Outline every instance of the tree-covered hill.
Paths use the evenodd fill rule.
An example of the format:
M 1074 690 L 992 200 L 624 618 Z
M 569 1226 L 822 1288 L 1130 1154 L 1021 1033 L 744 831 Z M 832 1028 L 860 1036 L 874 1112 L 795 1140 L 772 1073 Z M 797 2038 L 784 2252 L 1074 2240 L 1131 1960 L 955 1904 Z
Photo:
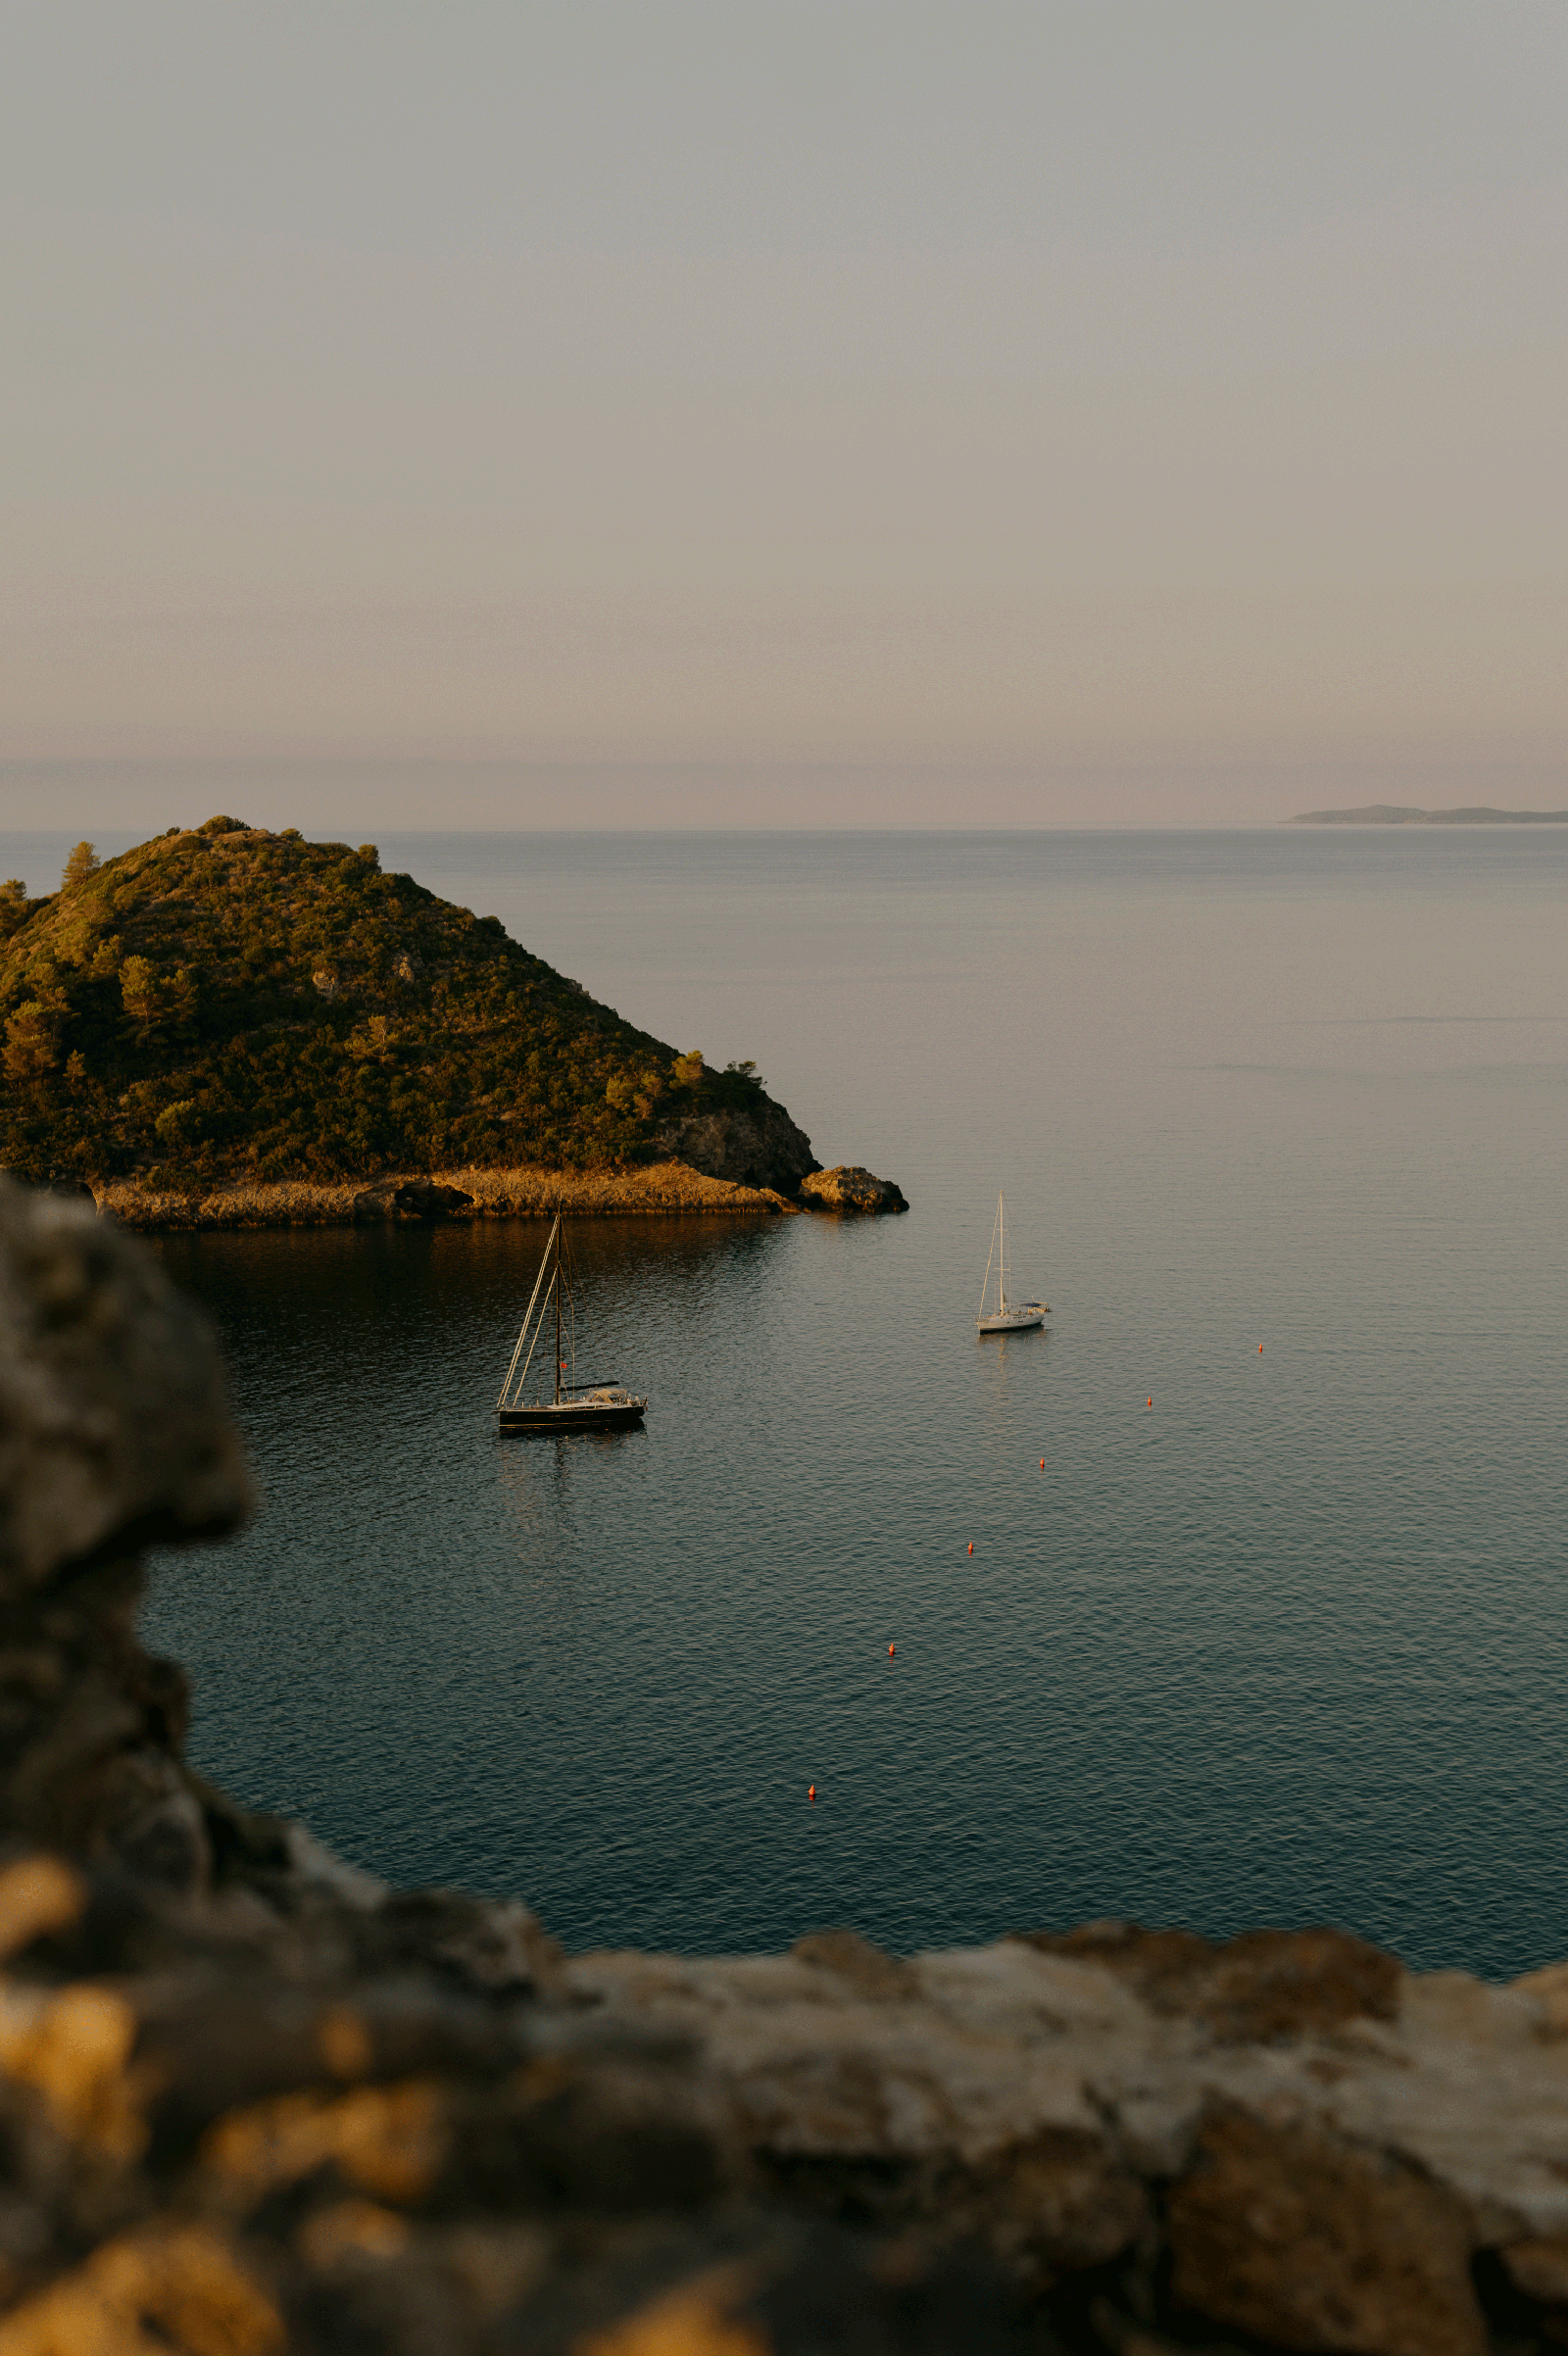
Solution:
M 637 1029 L 507 937 L 497 917 L 478 918 L 400 874 L 381 873 L 374 847 L 312 843 L 219 816 L 198 830 L 174 830 L 99 865 L 82 845 L 58 893 L 30 903 L 15 883 L 0 890 L 0 1015 L 5 1069 L 0 1089 L 0 1163 L 25 1176 L 144 1177 L 153 1183 L 207 1184 L 241 1178 L 336 1178 L 470 1163 L 591 1167 L 652 1159 L 693 1115 L 743 1109 L 775 1112 L 746 1068 L 715 1072 Z

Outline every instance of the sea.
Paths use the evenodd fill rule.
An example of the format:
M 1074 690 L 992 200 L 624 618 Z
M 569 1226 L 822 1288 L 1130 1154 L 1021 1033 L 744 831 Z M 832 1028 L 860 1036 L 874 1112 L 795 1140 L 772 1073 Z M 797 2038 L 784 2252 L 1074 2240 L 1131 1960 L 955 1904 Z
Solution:
M 216 1323 L 263 1502 L 239 1539 L 157 1558 L 142 1630 L 194 1678 L 193 1761 L 249 1805 L 301 1817 L 337 1851 L 387 1880 L 522 1898 L 565 1946 L 757 1952 L 840 1925 L 902 1952 L 1113 1916 L 1229 1936 L 1249 1927 L 1339 1923 L 1421 1966 L 1506 1978 L 1568 1952 L 1568 828 L 1279 829 L 1238 831 L 382 836 L 381 861 L 476 909 L 649 1031 L 714 1063 L 751 1056 L 826 1163 L 862 1162 L 904 1188 L 906 1216 L 606 1220 L 577 1230 L 578 1368 L 649 1393 L 643 1431 L 501 1441 L 492 1410 L 544 1242 L 538 1222 L 164 1238 L 157 1249 Z M 1051 1303 L 1044 1330 L 984 1340 L 974 1325 L 1002 1191 L 1015 1286 Z

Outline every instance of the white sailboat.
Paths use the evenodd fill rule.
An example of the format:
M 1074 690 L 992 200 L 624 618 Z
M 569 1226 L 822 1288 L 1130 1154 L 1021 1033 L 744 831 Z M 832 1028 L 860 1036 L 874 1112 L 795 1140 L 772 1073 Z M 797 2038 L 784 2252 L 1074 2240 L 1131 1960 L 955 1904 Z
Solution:
M 1014 1301 L 1009 1300 L 1006 1289 L 1004 1198 L 999 1193 L 999 1206 L 977 1318 L 977 1330 L 981 1335 L 1004 1334 L 1041 1326 L 1050 1306 L 1036 1301 Z M 988 1308 L 993 1265 L 998 1273 L 995 1308 Z

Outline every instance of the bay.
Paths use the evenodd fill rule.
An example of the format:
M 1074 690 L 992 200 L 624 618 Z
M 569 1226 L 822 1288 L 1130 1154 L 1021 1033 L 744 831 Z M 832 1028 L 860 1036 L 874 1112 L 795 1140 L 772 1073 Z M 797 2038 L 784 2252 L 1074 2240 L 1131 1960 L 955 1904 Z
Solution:
M 1565 1675 L 1568 1067 L 1568 831 L 382 837 L 382 861 L 477 909 L 656 1034 L 720 1061 L 750 1055 L 827 1161 L 860 1159 L 905 1187 L 911 1213 L 874 1222 L 619 1221 L 578 1230 L 590 1366 L 652 1394 L 645 1433 L 500 1444 L 490 1412 L 543 1237 L 535 1224 L 166 1239 L 159 1249 L 219 1323 L 265 1508 L 239 1542 L 158 1560 L 144 1634 L 193 1671 L 195 1762 L 249 1803 L 301 1815 L 335 1848 L 388 1878 L 522 1895 L 565 1943 L 755 1950 L 838 1923 L 902 1949 L 1115 1914 L 1225 1934 L 1257 1923 L 1342 1922 L 1421 1964 L 1509 1974 L 1568 1952 Z M 972 1326 L 999 1187 L 1005 1185 L 1021 1281 L 1053 1303 L 1046 1332 L 980 1343 Z

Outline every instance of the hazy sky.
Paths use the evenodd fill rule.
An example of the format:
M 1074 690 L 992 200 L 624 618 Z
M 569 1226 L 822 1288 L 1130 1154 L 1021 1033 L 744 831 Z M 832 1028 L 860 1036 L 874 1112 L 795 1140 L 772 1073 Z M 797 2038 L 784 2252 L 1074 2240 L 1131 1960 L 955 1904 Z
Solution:
M 1563 0 L 1085 0 L 1085 5 L 756 0 L 708 5 L 0 0 L 0 791 L 12 825 L 205 814 L 225 775 L 267 823 L 341 811 L 384 824 L 1002 819 L 1276 814 L 1318 799 L 1568 801 L 1568 9 Z

